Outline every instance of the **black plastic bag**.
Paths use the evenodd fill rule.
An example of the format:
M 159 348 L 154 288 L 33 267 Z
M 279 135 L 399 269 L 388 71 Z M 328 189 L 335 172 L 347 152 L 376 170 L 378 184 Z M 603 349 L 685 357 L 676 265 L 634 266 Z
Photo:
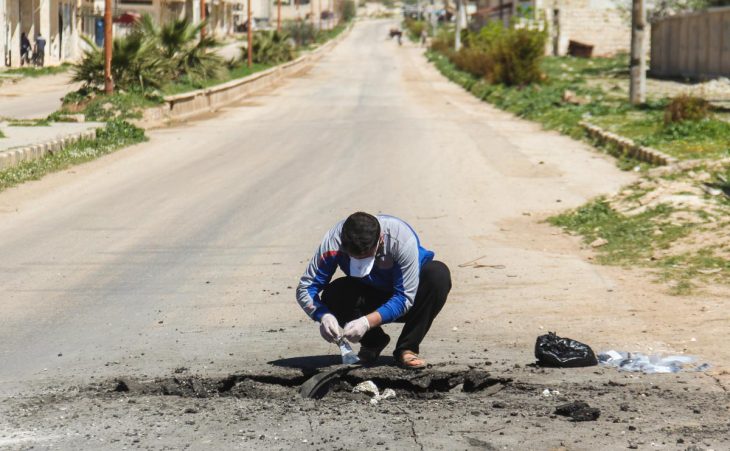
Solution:
M 592 349 L 587 345 L 571 339 L 559 337 L 553 331 L 538 337 L 535 346 L 535 356 L 540 366 L 559 367 L 581 367 L 598 365 L 597 359 Z

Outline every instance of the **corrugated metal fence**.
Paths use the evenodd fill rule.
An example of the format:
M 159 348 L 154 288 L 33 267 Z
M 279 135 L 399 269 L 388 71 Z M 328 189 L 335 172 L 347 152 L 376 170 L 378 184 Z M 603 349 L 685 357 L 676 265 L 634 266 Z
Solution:
M 721 76 L 730 76 L 730 6 L 699 13 L 674 16 L 662 19 L 653 23 L 651 27 L 651 50 L 650 71 L 655 76 L 701 78 L 709 78 Z

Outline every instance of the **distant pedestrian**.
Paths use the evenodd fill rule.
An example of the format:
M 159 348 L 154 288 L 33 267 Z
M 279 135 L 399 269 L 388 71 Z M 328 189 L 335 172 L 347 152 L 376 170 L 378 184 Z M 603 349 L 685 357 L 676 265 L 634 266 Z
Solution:
M 31 43 L 26 34 L 26 33 L 22 32 L 20 39 L 20 64 L 22 67 L 25 63 L 30 64 Z
M 44 59 L 46 42 L 45 38 L 42 37 L 42 35 L 38 34 L 35 39 L 35 47 L 33 56 L 35 66 L 43 67 L 44 63 Z
M 424 46 L 426 45 L 427 41 L 428 34 L 425 27 L 422 30 L 420 37 L 421 41 L 421 45 Z

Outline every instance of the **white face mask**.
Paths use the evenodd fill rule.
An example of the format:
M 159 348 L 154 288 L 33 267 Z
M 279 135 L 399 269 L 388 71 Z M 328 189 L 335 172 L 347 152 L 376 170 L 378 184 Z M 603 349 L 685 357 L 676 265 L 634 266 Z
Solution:
M 350 276 L 360 278 L 367 276 L 371 271 L 374 265 L 375 259 L 374 254 L 373 256 L 360 259 L 350 257 Z

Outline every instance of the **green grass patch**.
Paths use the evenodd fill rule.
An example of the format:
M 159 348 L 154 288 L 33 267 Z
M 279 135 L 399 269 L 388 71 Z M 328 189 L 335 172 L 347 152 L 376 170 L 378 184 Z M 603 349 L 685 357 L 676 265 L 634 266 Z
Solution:
M 325 43 L 330 40 L 335 38 L 345 31 L 349 25 L 349 23 L 343 23 L 336 26 L 329 30 L 322 30 L 318 32 L 316 39 L 317 43 L 321 44 Z
M 155 91 L 144 92 L 132 91 L 124 92 L 118 91 L 109 96 L 93 91 L 82 90 L 67 94 L 63 100 L 63 107 L 57 112 L 49 116 L 49 120 L 62 121 L 65 114 L 83 113 L 87 121 L 107 121 L 116 120 L 137 119 L 141 118 L 145 108 L 159 105 L 165 101 L 160 94 Z
M 23 127 L 46 126 L 50 126 L 50 121 L 46 118 L 40 119 L 8 119 L 8 126 L 17 127 Z
M 592 119 L 593 123 L 603 128 L 618 134 L 632 139 L 639 144 L 655 148 L 681 159 L 712 158 L 710 159 L 722 158 L 730 156 L 730 123 L 710 117 L 702 120 L 664 124 L 662 111 L 633 111 L 627 114 L 620 115 L 612 114 Z
M 47 174 L 68 168 L 73 165 L 86 162 L 112 152 L 122 147 L 141 142 L 146 140 L 143 130 L 121 120 L 115 120 L 108 123 L 105 128 L 98 130 L 95 139 L 83 139 L 66 147 L 62 151 L 47 155 L 37 160 L 23 162 L 16 166 L 0 171 L 0 191 L 30 180 L 37 180 Z
M 656 266 L 661 269 L 660 281 L 671 283 L 671 293 L 679 295 L 691 293 L 699 281 L 711 280 L 726 284 L 730 283 L 730 260 L 716 255 L 715 249 L 707 247 L 698 251 L 665 258 L 658 261 Z
M 64 63 L 58 66 L 36 67 L 31 66 L 29 67 L 25 67 L 9 69 L 2 72 L 8 74 L 21 75 L 25 77 L 37 77 L 67 72 L 71 67 L 72 65 L 68 63 Z
M 577 209 L 549 218 L 547 222 L 581 236 L 587 245 L 599 238 L 607 239 L 607 244 L 596 248 L 596 259 L 599 264 L 656 269 L 658 276 L 658 281 L 669 284 L 671 294 L 681 295 L 691 293 L 699 281 L 712 281 L 726 284 L 730 283 L 730 260 L 717 254 L 717 245 L 683 252 L 668 252 L 677 241 L 689 236 L 698 226 L 691 224 L 678 224 L 669 220 L 669 215 L 676 210 L 664 203 L 634 216 L 624 215 L 614 210 L 605 199 L 599 198 Z M 647 192 L 639 190 L 633 196 L 640 197 Z
M 549 218 L 547 222 L 581 235 L 586 243 L 590 243 L 599 238 L 606 239 L 608 243 L 598 248 L 598 262 L 603 264 L 618 265 L 644 265 L 649 262 L 654 251 L 660 249 L 667 249 L 676 240 L 688 234 L 692 226 L 672 224 L 667 217 L 674 211 L 672 207 L 662 204 L 635 216 L 626 216 L 615 211 L 604 198 L 599 198 L 575 210 Z

